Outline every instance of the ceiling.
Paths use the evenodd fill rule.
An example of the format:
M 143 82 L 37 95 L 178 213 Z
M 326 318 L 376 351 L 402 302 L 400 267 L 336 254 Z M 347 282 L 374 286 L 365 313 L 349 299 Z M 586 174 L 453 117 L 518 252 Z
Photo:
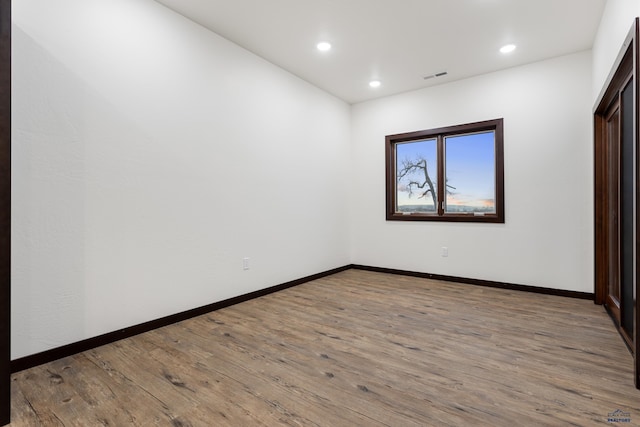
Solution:
M 591 49 L 606 0 L 155 0 L 235 43 L 349 103 L 354 103 L 444 83 L 536 61 Z M 500 54 L 499 48 L 508 43 L 516 43 L 517 49 L 510 54 Z M 316 46 L 319 41 L 331 42 L 333 48 L 327 52 L 317 51 Z M 381 87 L 370 88 L 370 80 L 381 80 Z M 445 76 L 427 79 L 423 77 L 447 71 Z

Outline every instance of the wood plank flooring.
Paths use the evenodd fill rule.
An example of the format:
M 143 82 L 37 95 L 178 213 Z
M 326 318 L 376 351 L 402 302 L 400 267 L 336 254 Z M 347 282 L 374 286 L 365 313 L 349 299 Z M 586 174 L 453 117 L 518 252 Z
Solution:
M 640 392 L 633 387 L 633 359 L 603 309 L 590 301 L 465 285 L 354 270 L 344 272 L 12 375 L 12 426 L 497 426 L 562 426 L 619 425 L 608 422 L 609 414 L 620 409 L 631 422 L 622 425 L 640 425 Z

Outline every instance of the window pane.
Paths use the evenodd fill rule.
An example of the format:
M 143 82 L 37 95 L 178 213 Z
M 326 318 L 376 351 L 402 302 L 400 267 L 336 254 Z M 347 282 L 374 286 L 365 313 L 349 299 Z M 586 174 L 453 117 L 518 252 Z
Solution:
M 438 175 L 437 168 L 437 139 L 427 139 L 396 144 L 396 167 L 397 175 L 396 198 L 396 212 L 403 213 L 436 213 L 437 184 L 436 179 Z
M 445 213 L 496 213 L 495 194 L 495 138 L 494 131 L 445 137 L 445 158 L 446 188 Z

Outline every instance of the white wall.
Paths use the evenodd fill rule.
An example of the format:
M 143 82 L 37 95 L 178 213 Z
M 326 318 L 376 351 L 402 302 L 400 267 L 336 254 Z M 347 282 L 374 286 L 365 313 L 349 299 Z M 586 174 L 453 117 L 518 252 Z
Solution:
M 22 0 L 13 3 L 13 172 L 12 355 L 13 359 L 348 264 L 348 180 L 350 122 L 348 105 L 149 0 Z M 242 269 L 242 257 L 251 257 L 249 272 Z
M 594 43 L 593 48 L 593 88 L 592 105 L 595 103 L 601 91 L 619 53 L 625 39 L 633 24 L 634 18 L 640 15 L 640 0 L 608 0 L 605 7 Z
M 583 52 L 435 87 L 359 104 L 352 107 L 353 166 L 352 171 L 352 261 L 358 264 L 593 293 L 593 239 L 591 101 L 591 52 Z M 385 135 L 504 117 L 506 224 L 479 224 L 385 221 L 385 184 L 384 139 Z M 440 257 L 441 246 L 449 247 L 449 257 Z
M 591 135 L 592 56 L 585 52 L 383 99 L 350 106 L 149 0 L 22 0 L 13 4 L 13 139 L 12 357 L 13 359 L 354 262 L 360 264 L 588 292 L 593 292 L 592 146 Z M 505 118 L 506 225 L 385 222 L 384 165 L 384 135 L 489 119 Z M 242 257 L 251 257 L 251 270 L 242 271 Z M 440 258 L 440 246 L 449 246 L 449 258 Z

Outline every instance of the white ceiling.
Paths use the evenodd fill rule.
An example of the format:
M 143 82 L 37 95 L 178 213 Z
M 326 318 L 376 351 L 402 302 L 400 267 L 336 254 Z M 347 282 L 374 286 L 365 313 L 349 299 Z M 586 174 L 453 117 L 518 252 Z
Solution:
M 606 0 L 156 0 L 252 52 L 348 102 L 353 103 L 425 87 L 584 50 L 591 49 Z M 516 43 L 517 49 L 510 55 L 502 55 L 497 49 L 508 43 Z M 334 46 L 330 52 L 320 52 L 315 47 L 319 41 L 328 41 Z M 425 76 L 447 71 L 447 76 L 424 80 Z M 383 84 L 375 90 L 367 84 L 374 79 L 380 80 Z

